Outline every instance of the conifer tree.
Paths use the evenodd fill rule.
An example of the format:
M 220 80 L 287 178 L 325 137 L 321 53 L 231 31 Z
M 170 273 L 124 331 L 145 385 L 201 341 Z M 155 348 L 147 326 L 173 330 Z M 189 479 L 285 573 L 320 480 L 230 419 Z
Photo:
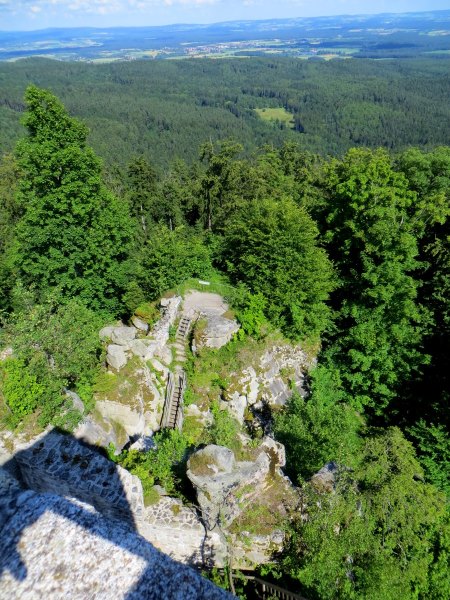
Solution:
M 57 289 L 63 298 L 78 297 L 91 308 L 117 312 L 120 308 L 120 296 L 126 282 L 126 262 L 129 251 L 131 224 L 127 207 L 105 189 L 101 177 L 101 161 L 86 143 L 88 129 L 84 124 L 69 116 L 63 104 L 51 93 L 32 85 L 27 89 L 25 97 L 28 109 L 23 120 L 29 134 L 18 143 L 16 152 L 22 176 L 19 185 L 18 200 L 23 210 L 23 216 L 17 225 L 14 261 L 19 280 L 35 292 L 37 301 L 41 299 L 51 290 Z

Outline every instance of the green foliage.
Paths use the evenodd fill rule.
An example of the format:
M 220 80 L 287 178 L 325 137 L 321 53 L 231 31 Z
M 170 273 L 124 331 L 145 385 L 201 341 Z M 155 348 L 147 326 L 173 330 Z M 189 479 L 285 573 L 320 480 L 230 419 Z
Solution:
M 138 277 L 142 287 L 151 298 L 157 298 L 167 290 L 172 288 L 190 277 L 208 278 L 212 270 L 210 254 L 207 247 L 204 243 L 201 235 L 186 227 L 181 227 L 172 231 L 163 224 L 152 228 L 148 235 L 148 239 L 141 252 L 141 271 Z
M 179 474 L 177 471 L 177 467 L 185 457 L 188 446 L 188 442 L 184 436 L 177 430 L 164 430 L 154 435 L 157 447 L 157 451 L 150 455 L 150 470 L 155 480 L 165 487 L 169 493 L 174 491 Z
M 213 415 L 214 421 L 208 428 L 206 436 L 207 439 L 207 443 L 214 444 L 221 446 L 225 446 L 234 450 L 239 450 L 241 445 L 237 436 L 241 429 L 240 425 L 237 420 L 232 417 L 227 409 L 220 409 L 218 402 L 212 402 L 211 411 Z
M 44 305 L 35 305 L 26 312 L 15 313 L 15 319 L 8 325 L 7 332 L 12 342 L 15 353 L 24 369 L 24 377 L 32 377 L 40 386 L 39 402 L 33 403 L 35 409 L 39 404 L 41 424 L 45 425 L 56 418 L 61 412 L 65 404 L 71 405 L 62 394 L 64 388 L 79 389 L 88 409 L 92 396 L 91 384 L 98 369 L 102 351 L 97 333 L 103 324 L 101 317 L 75 299 L 59 306 L 55 304 L 58 299 L 52 298 Z
M 141 304 L 135 309 L 134 314 L 138 317 L 143 320 L 151 326 L 160 318 L 161 314 L 155 303 L 146 302 Z
M 120 298 L 126 283 L 126 261 L 129 251 L 131 225 L 126 206 L 106 190 L 101 181 L 101 163 L 92 150 L 86 145 L 87 127 L 69 116 L 60 101 L 49 92 L 30 85 L 26 93 L 27 110 L 23 121 L 29 136 L 18 143 L 16 152 L 21 173 L 18 200 L 23 212 L 16 229 L 16 243 L 13 256 L 17 275 L 23 283 L 35 290 L 40 300 L 51 290 L 57 289 L 63 298 L 78 298 L 90 307 L 117 313 L 121 309 Z
M 442 568 L 448 559 L 448 548 L 441 542 L 448 531 L 445 501 L 434 488 L 421 480 L 421 470 L 411 446 L 396 428 L 372 433 L 361 452 L 359 467 L 353 472 L 342 470 L 338 476 L 335 493 L 318 493 L 311 484 L 305 488 L 308 518 L 297 521 L 285 565 L 291 575 L 300 581 L 310 598 L 372 598 L 381 600 L 442 597 L 448 590 L 448 581 L 443 570 L 439 571 L 442 579 L 435 578 L 436 568 Z
M 267 326 L 267 321 L 264 312 L 268 303 L 262 293 L 252 294 L 247 291 L 244 286 L 241 286 L 242 294 L 235 304 L 235 308 L 237 308 L 237 312 L 236 316 L 241 326 L 241 330 L 237 333 L 242 336 L 241 331 L 246 334 L 252 336 L 256 339 L 262 338 L 263 331 Z
M 9 358 L 0 364 L 0 391 L 6 403 L 11 411 L 16 422 L 21 418 L 33 412 L 40 403 L 44 392 L 44 386 L 37 381 L 36 376 L 28 372 L 25 363 L 20 359 Z
M 160 484 L 170 493 L 175 493 L 180 478 L 179 467 L 185 457 L 188 446 L 188 441 L 183 434 L 176 430 L 165 429 L 155 434 L 154 438 L 156 445 L 156 449 L 145 452 L 141 452 L 134 450 L 126 450 L 118 457 L 112 459 L 134 474 L 139 477 L 143 485 L 144 494 L 149 495 L 154 482 Z
M 149 459 L 149 453 L 144 453 L 137 450 L 131 450 L 123 452 L 118 461 L 120 465 L 138 477 L 141 481 L 143 488 L 144 496 L 148 494 L 154 485 L 154 477 L 151 475 L 150 470 L 151 461 Z
M 330 348 L 331 361 L 339 368 L 348 400 L 358 409 L 369 405 L 377 414 L 382 413 L 393 399 L 402 382 L 412 375 L 425 360 L 419 347 L 427 314 L 416 303 L 418 283 L 411 274 L 420 266 L 416 259 L 418 251 L 416 239 L 413 233 L 408 213 L 416 197 L 407 187 L 405 178 L 392 169 L 390 158 L 385 151 L 353 150 L 348 152 L 342 161 L 332 161 L 329 168 L 327 184 L 331 200 L 327 223 L 327 234 L 330 256 L 337 268 L 340 284 L 332 299 L 336 314 L 335 329 Z
M 248 59 L 158 61 L 140 60 L 98 64 L 67 63 L 39 58 L 0 64 L 0 96 L 6 100 L 0 108 L 2 131 L 0 153 L 11 150 L 21 133 L 17 117 L 24 90 L 31 79 L 52 90 L 61 98 L 72 114 L 87 121 L 91 129 L 90 142 L 97 153 L 109 164 L 127 165 L 138 156 L 143 156 L 152 167 L 166 167 L 175 155 L 191 162 L 196 158 L 199 146 L 206 140 L 232 138 L 240 141 L 249 153 L 266 144 L 278 148 L 285 140 L 298 142 L 303 149 L 338 156 L 353 146 L 386 147 L 395 151 L 410 146 L 429 147 L 447 142 L 450 138 L 448 66 L 447 60 L 428 58 L 417 60 L 346 60 L 317 62 L 271 56 Z M 261 120 L 255 113 L 255 108 L 284 109 L 293 114 L 299 131 L 283 130 Z M 429 42 L 440 38 L 421 35 L 420 40 Z
M 156 172 L 144 157 L 139 157 L 130 163 L 127 170 L 128 180 L 128 194 L 131 210 L 137 224 L 140 236 L 145 239 L 150 225 L 153 219 L 152 209 L 155 201 L 157 176 Z
M 337 373 L 320 365 L 312 372 L 311 395 L 306 399 L 295 393 L 284 410 L 275 415 L 274 430 L 277 439 L 285 445 L 287 456 L 287 470 L 293 480 L 306 480 L 325 464 L 333 461 L 353 467 L 362 443 L 359 434 L 362 423 L 352 408 L 341 402 L 343 394 Z
M 224 235 L 224 252 L 230 273 L 236 281 L 242 281 L 247 284 L 253 293 L 263 295 L 267 302 L 266 314 L 274 324 L 280 327 L 290 336 L 297 339 L 316 338 L 329 322 L 329 310 L 325 303 L 333 286 L 333 278 L 332 267 L 324 251 L 318 245 L 317 239 L 318 233 L 316 226 L 305 210 L 296 205 L 288 198 L 279 201 L 263 200 L 247 204 L 230 222 Z
M 423 419 L 408 430 L 418 450 L 419 455 L 419 459 L 424 469 L 426 479 L 440 489 L 450 498 L 450 436 L 445 426 L 426 423 Z

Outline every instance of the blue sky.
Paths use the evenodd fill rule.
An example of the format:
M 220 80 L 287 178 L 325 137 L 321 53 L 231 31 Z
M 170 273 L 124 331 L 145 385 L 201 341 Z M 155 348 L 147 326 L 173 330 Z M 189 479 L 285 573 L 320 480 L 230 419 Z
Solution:
M 343 14 L 364 14 L 388 12 L 407 12 L 446 9 L 450 9 L 450 0 L 380 0 L 376 1 L 350 0 L 0 0 L 0 30 L 30 30 L 51 27 L 104 26 L 160 25 L 178 23 L 207 23 L 232 20 L 319 16 Z

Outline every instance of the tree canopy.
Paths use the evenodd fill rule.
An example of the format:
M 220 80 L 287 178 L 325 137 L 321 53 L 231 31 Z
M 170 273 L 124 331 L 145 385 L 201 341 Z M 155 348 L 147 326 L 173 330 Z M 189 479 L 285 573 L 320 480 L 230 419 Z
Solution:
M 49 92 L 30 85 L 26 93 L 27 109 L 23 121 L 28 131 L 28 136 L 19 142 L 16 151 L 20 171 L 24 174 L 19 181 L 18 202 L 24 214 L 17 223 L 14 263 L 19 279 L 36 292 L 38 298 L 51 289 L 57 288 L 62 297 L 70 298 L 78 297 L 90 307 L 117 313 L 121 305 L 121 295 L 126 283 L 126 261 L 129 256 L 132 230 L 127 205 L 108 192 L 101 180 L 101 163 L 90 147 L 86 145 L 87 127 L 69 115 L 59 100 Z

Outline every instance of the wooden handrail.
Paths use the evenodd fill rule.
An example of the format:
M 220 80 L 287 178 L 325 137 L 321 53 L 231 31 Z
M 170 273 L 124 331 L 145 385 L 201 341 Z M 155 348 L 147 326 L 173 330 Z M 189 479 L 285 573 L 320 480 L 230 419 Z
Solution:
M 255 576 L 243 575 L 247 580 L 251 580 L 255 582 L 261 588 L 262 596 L 262 600 L 263 600 L 267 597 L 266 594 L 280 598 L 280 600 L 308 600 L 299 594 L 292 592 L 274 584 L 266 581 Z

